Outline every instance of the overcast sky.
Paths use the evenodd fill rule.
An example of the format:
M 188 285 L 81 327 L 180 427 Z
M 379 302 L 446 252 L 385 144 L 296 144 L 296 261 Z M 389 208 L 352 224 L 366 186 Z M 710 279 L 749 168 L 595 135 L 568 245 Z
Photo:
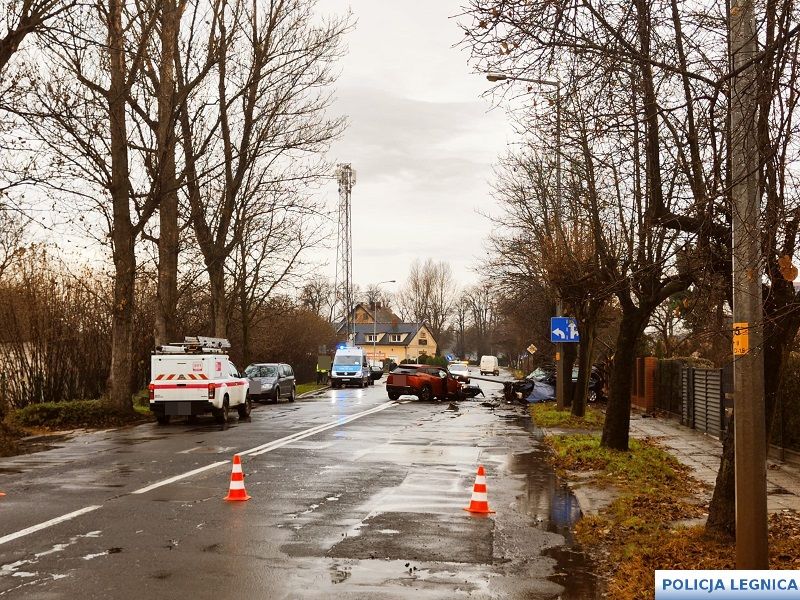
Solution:
M 511 131 L 503 109 L 493 109 L 489 101 L 479 96 L 490 86 L 483 75 L 471 74 L 465 50 L 452 48 L 463 36 L 453 16 L 459 14 L 460 0 L 407 0 L 399 3 L 386 0 L 319 0 L 321 12 L 343 14 L 350 7 L 358 24 L 348 38 L 349 53 L 342 60 L 334 111 L 349 116 L 350 127 L 329 153 L 334 161 L 351 163 L 358 173 L 352 199 L 354 282 L 364 287 L 378 281 L 396 279 L 399 283 L 385 287 L 394 292 L 406 278 L 411 261 L 429 257 L 450 262 L 460 284 L 470 284 L 478 278 L 472 269 L 483 255 L 483 240 L 490 229 L 489 221 L 475 211 L 491 209 L 490 186 L 492 164 L 504 150 Z M 334 180 L 325 193 L 330 206 L 335 208 L 339 197 Z M 335 276 L 335 245 L 329 252 L 328 275 Z

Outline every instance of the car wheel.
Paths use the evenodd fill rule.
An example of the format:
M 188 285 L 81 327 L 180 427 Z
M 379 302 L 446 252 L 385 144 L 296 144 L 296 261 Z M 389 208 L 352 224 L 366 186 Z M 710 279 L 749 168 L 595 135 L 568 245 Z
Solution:
M 433 396 L 432 389 L 429 385 L 424 385 L 421 389 L 418 395 L 419 399 L 426 402 L 432 400 Z
M 496 371 L 492 374 L 495 376 L 499 376 L 499 371 Z
M 238 416 L 240 420 L 246 419 L 250 416 L 252 409 L 252 402 L 251 397 L 247 396 L 244 403 L 237 406 Z
M 229 399 L 227 395 L 223 398 L 223 404 L 222 408 L 217 409 L 217 408 L 212 409 L 212 414 L 215 420 L 219 424 L 226 424 L 229 419 Z
M 170 422 L 170 415 L 159 415 L 156 417 L 158 425 L 168 425 Z
M 365 386 L 364 380 L 360 378 L 358 386 L 360 388 L 364 388 Z
M 388 396 L 390 400 L 395 401 L 399 399 L 400 395 L 399 393 L 395 392 L 388 392 Z
M 269 403 L 277 404 L 279 402 L 280 394 L 280 388 L 276 388 L 273 391 L 272 395 L 269 400 Z
M 339 384 L 335 380 L 331 382 L 331 388 L 335 390 L 339 388 Z
M 296 388 L 293 387 L 288 399 L 289 402 L 294 402 L 296 397 Z
M 597 401 L 598 397 L 596 391 L 592 390 L 589 390 L 587 397 L 587 402 L 589 403 L 593 403 Z

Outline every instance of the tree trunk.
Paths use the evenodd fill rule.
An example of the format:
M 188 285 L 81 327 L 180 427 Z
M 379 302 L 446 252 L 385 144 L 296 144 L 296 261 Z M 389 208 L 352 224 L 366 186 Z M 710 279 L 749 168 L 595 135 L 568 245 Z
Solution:
M 735 457 L 734 446 L 734 416 L 732 415 L 727 421 L 725 434 L 723 440 L 723 449 L 721 462 L 715 484 L 713 495 L 709 507 L 709 512 L 705 530 L 733 537 L 735 533 L 735 472 L 734 461 Z
M 112 343 L 109 382 L 109 399 L 116 408 L 125 411 L 132 411 L 132 376 L 133 370 L 132 347 L 132 334 L 134 310 L 136 260 L 134 246 L 136 235 L 130 217 L 129 176 L 126 118 L 126 69 L 122 20 L 122 6 L 119 0 L 109 0 L 108 17 L 108 35 L 110 75 L 110 86 L 108 94 L 111 155 L 111 184 L 110 189 L 113 211 L 112 239 L 115 270 L 114 299 L 112 318 Z
M 239 247 L 240 273 L 241 279 L 235 287 L 238 291 L 241 328 L 242 363 L 246 366 L 250 361 L 250 323 L 251 315 L 250 304 L 248 296 L 247 281 L 246 275 L 247 273 L 247 258 L 246 246 L 243 242 Z
M 158 96 L 157 161 L 158 169 L 155 193 L 159 199 L 159 210 L 160 228 L 158 248 L 159 252 L 155 344 L 160 345 L 177 340 L 176 319 L 176 310 L 178 295 L 178 258 L 179 250 L 178 197 L 175 155 L 176 146 L 175 131 L 175 91 L 174 54 L 177 41 L 179 14 L 174 0 L 163 0 L 161 4 L 161 57 Z
M 629 447 L 629 436 L 632 374 L 634 370 L 637 342 L 643 328 L 640 308 L 631 310 L 623 310 L 611 374 L 611 385 L 607 410 L 601 441 L 603 447 L 619 450 L 627 451 Z
M 224 262 L 219 259 L 213 259 L 206 262 L 210 283 L 211 307 L 211 317 L 213 336 L 224 338 L 228 336 L 228 320 L 225 281 Z

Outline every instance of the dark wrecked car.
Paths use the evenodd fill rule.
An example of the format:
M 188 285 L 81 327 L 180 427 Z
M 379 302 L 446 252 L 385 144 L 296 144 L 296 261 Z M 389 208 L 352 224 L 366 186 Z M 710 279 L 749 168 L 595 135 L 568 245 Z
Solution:
M 536 369 L 524 378 L 504 383 L 504 395 L 507 401 L 521 401 L 532 403 L 554 400 L 556 395 L 556 387 L 557 373 L 554 365 L 548 365 Z M 602 368 L 597 365 L 593 365 L 590 377 L 587 401 L 592 402 L 605 399 L 604 389 L 605 381 Z M 577 383 L 578 371 L 577 367 L 572 370 L 572 382 Z

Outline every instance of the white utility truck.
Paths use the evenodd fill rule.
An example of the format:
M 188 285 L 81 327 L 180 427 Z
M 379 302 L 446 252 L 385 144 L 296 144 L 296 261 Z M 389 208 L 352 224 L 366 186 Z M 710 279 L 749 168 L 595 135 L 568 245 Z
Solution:
M 157 347 L 151 357 L 151 381 L 149 385 L 150 410 L 156 415 L 159 424 L 168 424 L 172 416 L 187 416 L 191 422 L 198 415 L 211 412 L 218 423 L 227 423 L 229 409 L 235 407 L 241 420 L 250 416 L 252 403 L 248 395 L 248 379 L 241 375 L 226 353 L 231 344 L 225 338 L 185 337 L 184 343 L 176 343 Z

